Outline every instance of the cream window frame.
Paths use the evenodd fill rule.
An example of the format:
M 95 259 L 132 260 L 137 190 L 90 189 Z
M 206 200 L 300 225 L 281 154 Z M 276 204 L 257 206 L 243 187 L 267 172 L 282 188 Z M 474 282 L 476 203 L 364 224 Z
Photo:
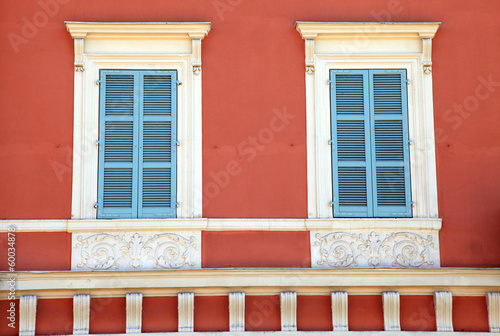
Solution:
M 409 136 L 412 142 L 410 149 L 411 192 L 413 204 L 413 218 L 438 218 L 438 209 L 433 111 L 431 41 L 441 23 L 364 23 L 296 22 L 296 28 L 305 41 L 307 137 L 308 218 L 334 218 L 331 206 L 332 196 L 332 178 L 330 138 L 330 100 L 329 69 L 407 69 L 408 91 Z M 414 225 L 418 228 L 420 220 L 416 220 Z M 375 220 L 365 217 L 362 221 Z
M 74 40 L 75 56 L 73 170 L 71 219 L 96 219 L 96 211 L 94 205 L 97 201 L 97 178 L 98 150 L 96 143 L 98 138 L 99 98 L 99 89 L 98 82 L 101 69 L 111 69 L 176 70 L 180 84 L 178 88 L 178 135 L 179 145 L 178 152 L 177 203 L 177 218 L 202 218 L 202 127 L 201 98 L 202 94 L 201 65 L 201 41 L 209 32 L 211 24 L 207 22 L 193 23 L 120 23 L 66 22 L 66 27 Z

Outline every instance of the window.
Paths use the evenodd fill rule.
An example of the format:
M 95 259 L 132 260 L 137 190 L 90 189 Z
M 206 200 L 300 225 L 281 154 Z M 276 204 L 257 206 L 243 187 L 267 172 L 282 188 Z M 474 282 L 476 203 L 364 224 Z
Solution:
M 66 27 L 74 40 L 75 58 L 73 176 L 72 201 L 72 219 L 121 218 L 198 218 L 202 216 L 202 150 L 201 97 L 202 93 L 201 42 L 210 30 L 210 23 L 166 23 L 66 22 Z M 129 114 L 118 116 L 106 115 L 106 95 L 116 94 L 123 98 L 131 99 L 133 86 L 133 106 L 116 105 L 117 110 L 108 113 Z M 157 114 L 169 100 L 172 116 Z M 157 101 L 152 97 L 161 96 L 168 86 L 171 91 L 171 101 L 166 96 Z M 134 228 L 150 225 L 143 221 L 128 221 Z M 146 104 L 156 112 L 148 116 L 144 105 L 148 99 L 152 102 Z M 120 125 L 106 130 L 106 122 Z M 125 81 L 117 78 L 133 78 L 133 84 Z M 172 134 L 166 137 L 169 120 Z M 121 222 L 109 225 L 117 227 L 125 225 Z M 189 227 L 190 223 L 178 225 Z
M 439 227 L 435 160 L 431 43 L 440 23 L 296 22 L 296 28 L 305 41 L 306 84 L 308 218 L 366 217 L 355 223 L 349 219 L 350 227 L 381 228 L 381 225 L 390 225 L 383 217 L 409 218 L 404 220 L 408 229 L 421 228 L 432 222 Z M 400 76 L 401 113 L 379 113 L 374 108 L 379 77 Z M 344 83 L 339 99 L 336 99 L 336 80 L 362 78 L 363 101 L 358 103 L 358 113 L 338 113 L 337 104 L 351 104 L 342 90 L 354 95 L 355 83 Z M 347 222 L 339 220 L 331 225 L 342 225 Z
M 176 117 L 177 83 L 175 71 L 101 70 L 100 89 L 99 156 L 97 218 L 163 218 L 176 216 Z
M 381 70 L 330 70 L 332 151 L 333 195 L 333 211 L 335 217 L 411 217 L 411 202 L 409 168 L 409 152 L 406 85 L 406 70 Z

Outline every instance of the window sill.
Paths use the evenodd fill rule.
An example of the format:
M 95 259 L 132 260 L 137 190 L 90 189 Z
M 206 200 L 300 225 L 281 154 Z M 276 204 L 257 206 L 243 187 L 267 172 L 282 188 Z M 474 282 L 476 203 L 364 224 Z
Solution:
M 0 232 L 6 232 L 10 226 L 14 226 L 18 232 L 97 232 L 120 231 L 147 231 L 151 230 L 172 231 L 200 230 L 219 231 L 253 230 L 266 231 L 301 231 L 324 230 L 343 230 L 347 231 L 358 230 L 421 230 L 440 231 L 443 221 L 439 218 L 340 218 L 318 219 L 241 219 L 173 218 L 171 219 L 115 219 L 105 220 L 101 219 L 83 220 L 4 220 L 0 221 Z

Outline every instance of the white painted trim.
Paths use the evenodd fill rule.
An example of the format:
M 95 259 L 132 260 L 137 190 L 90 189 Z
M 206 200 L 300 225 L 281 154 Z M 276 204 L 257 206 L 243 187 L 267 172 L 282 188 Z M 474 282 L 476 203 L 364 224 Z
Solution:
M 297 331 L 297 292 L 288 291 L 286 292 L 280 292 L 280 302 L 281 324 L 281 331 Z
M 96 210 L 94 206 L 97 200 L 97 173 L 98 151 L 96 144 L 98 136 L 98 122 L 99 88 L 96 82 L 102 69 L 134 69 L 177 70 L 178 80 L 183 84 L 178 87 L 178 139 L 181 145 L 178 149 L 177 200 L 179 204 L 177 211 L 177 218 L 194 218 L 202 216 L 202 169 L 201 76 L 201 41 L 210 29 L 210 23 L 100 23 L 66 22 L 66 27 L 75 41 L 74 137 L 73 158 L 72 219 L 89 219 L 96 218 Z M 190 42 L 189 52 L 180 41 Z M 144 42 L 153 39 L 158 43 L 148 44 Z M 125 38 L 127 39 L 125 44 L 116 43 Z M 89 52 L 88 48 L 89 43 L 93 46 Z
M 348 292 L 332 292 L 331 295 L 332 317 L 332 323 L 334 331 L 348 331 Z
M 487 300 L 488 312 L 490 332 L 500 333 L 500 292 L 491 292 L 487 294 Z
M 178 293 L 178 332 L 194 332 L 194 293 Z
M 330 35 L 341 36 L 349 38 L 359 35 L 373 37 L 385 35 L 394 35 L 398 36 L 406 34 L 411 35 L 417 34 L 422 37 L 433 38 L 440 24 L 439 22 L 307 22 L 299 21 L 294 25 L 303 38 L 313 39 L 320 35 Z
M 73 335 L 85 335 L 89 334 L 90 310 L 90 295 L 86 294 L 73 295 Z
M 229 328 L 231 332 L 240 332 L 245 331 L 245 292 L 229 292 Z
M 401 331 L 400 320 L 400 298 L 398 292 L 384 292 L 382 297 L 383 301 L 384 326 L 385 331 Z
M 133 35 L 142 34 L 184 34 L 188 36 L 196 36 L 196 38 L 202 38 L 207 35 L 211 28 L 211 22 L 82 22 L 66 21 L 65 26 L 73 38 L 84 37 L 89 34 L 102 35 L 113 35 L 118 34 L 122 36 L 128 34 Z
M 329 69 L 386 69 L 391 68 L 406 69 L 409 81 L 408 98 L 409 132 L 412 143 L 410 151 L 412 199 L 414 203 L 413 218 L 438 218 L 433 109 L 431 62 L 431 39 L 439 28 L 439 23 L 340 23 L 296 22 L 296 28 L 306 41 L 306 103 L 308 187 L 308 218 L 331 218 L 333 214 L 332 210 L 331 149 L 328 141 L 330 138 Z M 393 43 L 387 43 L 389 38 L 394 39 Z M 363 219 L 368 222 L 373 219 Z M 314 54 L 314 64 L 312 58 Z
M 15 227 L 15 232 L 103 232 L 126 231 L 147 231 L 152 230 L 170 232 L 192 230 L 227 231 L 248 230 L 271 231 L 292 231 L 325 230 L 337 231 L 342 230 L 396 230 L 401 231 L 410 230 L 441 230 L 442 220 L 438 218 L 412 218 L 390 219 L 375 218 L 370 220 L 362 219 L 334 218 L 326 219 L 219 219 L 195 218 L 191 219 L 173 218 L 171 219 L 146 219 L 100 220 L 96 219 L 84 220 L 0 220 L 0 232 L 7 232 L 10 227 Z
M 25 295 L 20 297 L 19 318 L 19 336 L 34 336 L 35 334 L 36 315 L 37 303 L 37 295 Z
M 21 295 L 35 294 L 40 298 L 70 298 L 76 294 L 89 294 L 93 297 L 123 297 L 131 291 L 140 291 L 145 296 L 155 296 L 176 295 L 181 289 L 200 295 L 226 295 L 230 292 L 240 291 L 250 295 L 277 295 L 287 288 L 292 288 L 299 295 L 329 295 L 333 291 L 344 291 L 352 295 L 380 295 L 385 291 L 397 291 L 402 295 L 433 295 L 437 291 L 448 291 L 457 296 L 485 296 L 490 292 L 500 292 L 500 269 L 473 269 L 443 268 L 441 269 L 267 269 L 210 269 L 190 270 L 144 271 L 61 272 L 18 272 L 16 279 L 16 294 Z M 9 272 L 0 272 L 0 299 L 7 299 L 8 280 L 13 274 Z
M 142 329 L 142 293 L 126 293 L 126 334 L 134 334 L 141 333 Z
M 452 306 L 452 292 L 436 292 L 434 296 L 436 321 L 437 331 L 448 332 L 453 332 Z

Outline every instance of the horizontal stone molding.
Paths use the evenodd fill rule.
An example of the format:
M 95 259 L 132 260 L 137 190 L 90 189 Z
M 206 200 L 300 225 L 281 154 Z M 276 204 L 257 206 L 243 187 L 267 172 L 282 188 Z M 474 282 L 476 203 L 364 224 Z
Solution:
M 77 294 L 89 294 L 93 297 L 124 297 L 129 292 L 140 291 L 145 296 L 176 296 L 180 289 L 187 292 L 192 292 L 196 295 L 227 295 L 231 292 L 244 292 L 248 295 L 279 295 L 283 290 L 290 289 L 297 292 L 297 295 L 328 295 L 332 292 L 344 291 L 351 295 L 380 295 L 387 291 L 396 291 L 403 295 L 433 295 L 438 291 L 449 291 L 455 296 L 485 296 L 488 292 L 500 292 L 500 269 L 476 269 L 443 268 L 439 269 L 202 269 L 159 271 L 108 271 L 16 272 L 16 295 L 36 295 L 40 298 L 70 298 Z M 13 274 L 9 272 L 0 272 L 0 298 L 7 298 L 8 280 Z
M 105 35 L 120 34 L 124 35 L 126 34 L 135 35 L 146 34 L 150 35 L 155 34 L 184 34 L 191 37 L 202 38 L 207 35 L 211 28 L 211 22 L 80 22 L 66 21 L 65 24 L 67 29 L 73 38 L 80 38 L 85 37 L 89 34 L 98 36 Z
M 442 220 L 438 218 L 376 218 L 354 219 L 343 218 L 327 219 L 250 219 L 186 218 L 173 218 L 171 219 L 135 219 L 101 220 L 97 219 L 83 220 L 0 220 L 0 232 L 6 232 L 13 226 L 16 232 L 89 232 L 132 231 L 166 231 L 170 232 L 202 230 L 225 231 L 244 230 L 277 231 L 340 230 L 432 230 L 441 230 Z
M 420 37 L 433 38 L 441 22 L 309 22 L 299 21 L 294 25 L 304 39 L 309 39 L 317 37 L 319 35 L 326 35 L 347 36 L 352 38 L 352 36 L 369 36 L 373 35 L 377 36 L 384 35 L 404 35 L 413 34 Z

